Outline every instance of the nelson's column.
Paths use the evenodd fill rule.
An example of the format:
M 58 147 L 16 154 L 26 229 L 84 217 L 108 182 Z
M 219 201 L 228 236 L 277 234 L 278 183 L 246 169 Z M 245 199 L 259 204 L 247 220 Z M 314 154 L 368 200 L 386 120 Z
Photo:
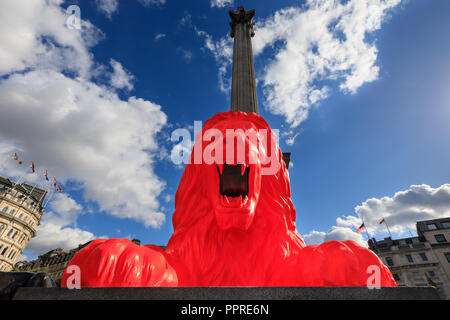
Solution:
M 258 106 L 255 74 L 254 61 L 252 47 L 252 38 L 255 34 L 253 29 L 254 23 L 253 18 L 255 14 L 255 8 L 247 12 L 241 5 L 236 11 L 230 10 L 229 13 L 232 21 L 230 22 L 231 30 L 230 36 L 234 38 L 233 61 L 231 99 L 231 109 L 234 111 L 242 111 L 248 113 L 254 113 L 258 114 Z M 288 169 L 289 167 L 291 153 L 283 153 L 283 158 Z

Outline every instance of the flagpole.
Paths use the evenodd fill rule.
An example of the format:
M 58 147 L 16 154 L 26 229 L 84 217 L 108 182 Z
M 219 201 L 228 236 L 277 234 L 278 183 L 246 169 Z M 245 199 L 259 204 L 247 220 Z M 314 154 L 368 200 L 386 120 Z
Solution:
M 361 216 L 361 219 L 365 228 L 366 233 L 368 237 L 368 240 L 372 238 L 371 237 L 368 231 L 368 229 L 365 223 L 365 222 Z
M 50 194 L 49 193 L 48 187 L 45 182 L 44 181 L 43 188 L 44 191 L 36 206 L 38 206 L 46 195 Z M 46 179 L 47 183 L 48 182 L 50 181 Z M 43 208 L 43 205 L 42 206 Z
M 40 184 L 39 183 L 35 184 L 31 191 L 24 200 L 22 200 L 21 204 L 25 202 L 30 196 L 32 196 L 33 191 L 35 190 L 38 184 L 39 184 L 40 187 Z M 46 172 L 44 169 L 43 173 L 45 174 Z M 38 204 L 40 202 L 39 200 Z M 38 176 L 39 178 L 39 175 Z M 42 200 L 42 197 L 41 198 Z
M 16 186 L 20 184 L 21 180 L 24 178 L 27 173 L 26 171 L 17 181 L 18 182 L 14 182 L 14 186 L 13 187 L 10 191 L 11 195 L 13 194 L 12 193 L 16 187 Z M 18 190 L 17 190 L 15 194 L 13 196 L 15 196 L 17 194 Z
M 39 200 L 35 207 L 39 206 L 39 205 L 43 199 L 45 195 L 46 195 L 50 192 L 46 189 L 45 188 L 44 186 L 44 190 L 43 194 Z M 42 207 L 44 207 L 43 204 Z
M 22 200 L 21 204 L 22 204 L 31 196 L 33 192 L 36 188 L 37 184 L 35 184 L 31 191 L 24 200 Z
M 392 239 L 392 235 L 389 228 L 385 218 L 383 216 L 383 219 L 389 234 L 391 239 Z

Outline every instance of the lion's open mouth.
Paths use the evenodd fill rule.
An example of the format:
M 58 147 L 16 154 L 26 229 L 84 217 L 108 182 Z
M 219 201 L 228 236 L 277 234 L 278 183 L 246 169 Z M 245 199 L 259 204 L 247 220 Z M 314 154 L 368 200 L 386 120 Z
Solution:
M 236 202 L 240 202 L 240 204 L 244 204 L 248 201 L 249 187 L 249 179 L 250 167 L 243 164 L 233 165 L 229 165 L 225 163 L 224 165 L 218 165 L 217 168 L 219 174 L 220 180 L 220 193 L 224 201 L 224 204 L 231 204 Z
M 259 190 L 255 182 L 260 180 L 257 173 L 258 171 L 256 165 L 246 165 L 244 164 L 230 165 L 226 163 L 217 165 L 217 169 L 219 177 L 219 187 L 218 202 L 215 209 L 216 216 L 219 226 L 224 230 L 232 228 L 238 228 L 244 230 L 248 229 L 253 220 L 255 206 L 258 200 Z M 255 193 L 255 186 L 257 190 Z

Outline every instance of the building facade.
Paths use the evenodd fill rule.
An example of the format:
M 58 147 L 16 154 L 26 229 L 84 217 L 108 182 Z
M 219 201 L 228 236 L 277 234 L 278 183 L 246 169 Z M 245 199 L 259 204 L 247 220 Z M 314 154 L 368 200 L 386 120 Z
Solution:
M 400 286 L 435 286 L 443 298 L 450 299 L 450 216 L 449 218 L 421 221 L 416 223 L 418 237 L 413 237 L 394 240 L 387 238 L 381 241 L 370 239 L 368 243 L 371 250 L 376 253 L 391 271 L 399 287 Z
M 29 262 L 23 261 L 18 262 L 15 266 L 15 270 L 21 272 L 47 272 L 51 276 L 58 286 L 60 286 L 60 282 L 63 274 L 68 264 L 76 253 L 91 243 L 90 241 L 75 248 L 67 252 L 60 248 L 52 250 L 40 256 L 35 260 Z
M 0 272 L 7 272 L 11 271 L 30 240 L 36 235 L 36 229 L 40 224 L 41 219 L 44 212 L 43 202 L 47 194 L 45 190 L 40 189 L 27 184 L 18 184 L 6 178 L 0 176 Z

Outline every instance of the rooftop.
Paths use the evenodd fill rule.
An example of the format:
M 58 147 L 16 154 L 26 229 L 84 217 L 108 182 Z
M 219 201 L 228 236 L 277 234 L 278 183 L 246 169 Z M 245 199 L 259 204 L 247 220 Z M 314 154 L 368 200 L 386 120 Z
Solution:
M 30 198 L 34 199 L 35 202 L 40 204 L 42 206 L 45 197 L 47 193 L 47 191 L 34 186 L 30 185 L 26 183 L 18 184 L 16 186 L 16 182 L 2 176 L 0 176 L 0 191 L 3 189 L 1 188 L 5 186 L 8 188 L 13 188 L 27 195 L 27 196 L 30 195 Z

